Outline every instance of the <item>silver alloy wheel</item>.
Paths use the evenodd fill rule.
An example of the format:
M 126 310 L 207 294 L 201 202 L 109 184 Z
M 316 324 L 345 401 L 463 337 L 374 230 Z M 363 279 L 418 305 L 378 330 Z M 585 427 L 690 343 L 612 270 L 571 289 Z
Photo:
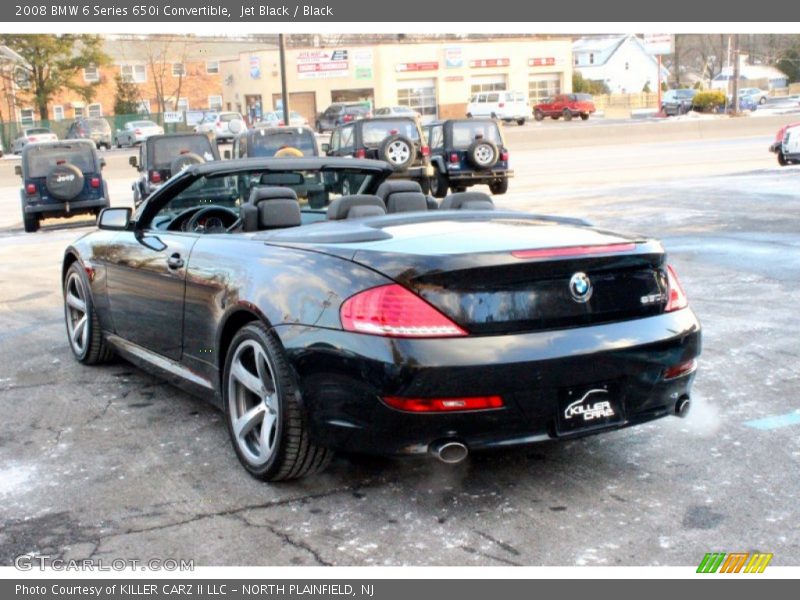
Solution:
M 66 283 L 65 298 L 67 313 L 67 326 L 69 339 L 74 351 L 78 356 L 82 356 L 86 351 L 89 340 L 89 317 L 86 304 L 86 293 L 83 282 L 78 273 L 73 272 L 69 276 Z
M 401 140 L 397 140 L 390 143 L 387 149 L 386 154 L 390 162 L 396 165 L 400 165 L 404 164 L 408 161 L 411 154 L 411 150 L 408 145 L 408 144 Z
M 474 156 L 476 161 L 481 165 L 486 165 L 492 163 L 494 159 L 494 152 L 490 146 L 486 144 L 481 144 L 475 148 Z
M 228 379 L 228 396 L 229 410 L 234 440 L 242 455 L 254 466 L 264 465 L 274 454 L 278 445 L 279 404 L 273 369 L 262 346 L 254 340 L 245 340 L 236 347 L 231 363 Z

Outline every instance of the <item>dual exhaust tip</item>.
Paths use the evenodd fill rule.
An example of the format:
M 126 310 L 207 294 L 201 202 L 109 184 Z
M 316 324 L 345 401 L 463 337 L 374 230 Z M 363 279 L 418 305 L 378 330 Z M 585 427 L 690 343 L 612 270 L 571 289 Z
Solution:
M 456 464 L 462 462 L 468 457 L 469 453 L 467 446 L 460 442 L 452 440 L 447 440 L 432 443 L 428 451 L 439 460 L 446 464 Z M 687 416 L 691 407 L 691 402 L 689 396 L 683 396 L 677 402 L 675 406 L 675 415 L 682 418 Z

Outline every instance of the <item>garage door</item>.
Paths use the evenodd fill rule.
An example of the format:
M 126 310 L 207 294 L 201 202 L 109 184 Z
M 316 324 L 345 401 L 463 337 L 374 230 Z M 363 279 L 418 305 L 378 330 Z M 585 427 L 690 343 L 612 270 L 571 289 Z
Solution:
M 418 112 L 422 117 L 422 122 L 427 122 L 435 119 L 437 115 L 436 79 L 419 79 L 417 80 L 406 80 L 398 82 L 398 104 L 401 106 L 406 106 Z
M 544 101 L 546 98 L 554 96 L 561 93 L 561 73 L 552 73 L 546 74 L 531 75 L 529 81 L 529 102 L 532 106 Z
M 295 111 L 299 113 L 308 120 L 312 127 L 316 120 L 317 113 L 315 92 L 295 92 L 289 94 L 289 104 L 290 110 Z M 281 100 L 281 94 L 273 94 L 273 106 L 276 107 L 280 106 Z
M 483 92 L 505 90 L 507 89 L 507 79 L 506 75 L 488 75 L 484 76 L 475 76 L 470 79 L 470 93 L 473 94 Z

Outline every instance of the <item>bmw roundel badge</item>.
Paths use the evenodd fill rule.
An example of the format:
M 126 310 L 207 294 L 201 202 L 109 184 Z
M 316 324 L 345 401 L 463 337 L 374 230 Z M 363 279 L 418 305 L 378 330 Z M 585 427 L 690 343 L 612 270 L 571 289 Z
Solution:
M 587 302 L 591 297 L 593 290 L 592 284 L 588 276 L 582 272 L 576 272 L 571 278 L 569 284 L 570 293 L 572 297 L 576 302 L 583 303 Z

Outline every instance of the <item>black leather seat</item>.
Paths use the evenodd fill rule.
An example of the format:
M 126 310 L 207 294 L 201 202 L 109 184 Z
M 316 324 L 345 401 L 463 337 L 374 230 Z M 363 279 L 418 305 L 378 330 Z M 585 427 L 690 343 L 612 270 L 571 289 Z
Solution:
M 291 188 L 277 187 L 256 187 L 252 189 L 248 202 L 240 207 L 240 214 L 242 221 L 242 228 L 245 232 L 269 229 L 275 229 L 300 226 L 301 222 L 301 210 L 296 194 Z
M 376 191 L 376 195 L 384 201 L 388 213 L 411 212 L 426 211 L 429 207 L 427 199 L 423 194 L 420 186 L 418 182 L 407 180 L 392 180 L 383 182 Z
M 445 210 L 494 210 L 494 205 L 490 196 L 481 192 L 459 192 L 447 196 L 440 205 L 440 209 Z
M 327 212 L 327 219 L 332 220 L 340 220 L 382 215 L 386 214 L 386 207 L 383 201 L 377 196 L 362 194 L 342 196 L 333 200 L 328 207 Z

